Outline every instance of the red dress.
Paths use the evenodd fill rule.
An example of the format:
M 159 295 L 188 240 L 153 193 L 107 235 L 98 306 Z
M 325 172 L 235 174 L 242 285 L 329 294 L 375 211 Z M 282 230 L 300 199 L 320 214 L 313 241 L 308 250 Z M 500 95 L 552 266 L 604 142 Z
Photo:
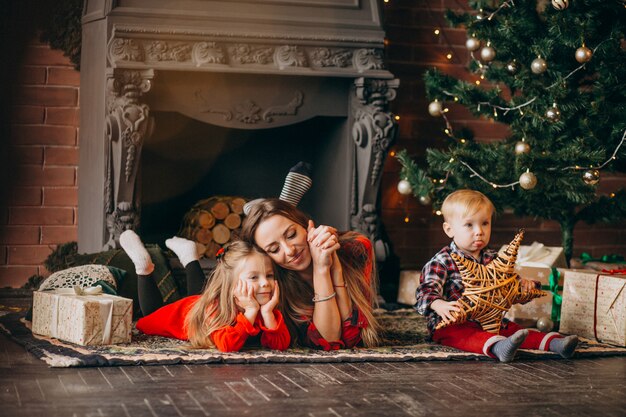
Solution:
M 298 330 L 300 340 L 303 345 L 319 349 L 327 350 L 337 350 L 343 348 L 354 348 L 361 340 L 361 329 L 368 327 L 368 321 L 361 311 L 355 305 L 353 311 L 350 317 L 343 321 L 342 326 L 341 340 L 332 342 L 329 342 L 323 338 L 312 321 L 302 324 Z M 365 278 L 366 292 L 371 289 L 372 270 L 373 268 L 372 245 L 370 240 L 364 236 L 360 235 L 353 240 L 342 242 L 340 250 L 342 258 L 353 264 L 362 265 L 365 273 Z
M 275 308 L 274 312 L 277 323 L 276 329 L 269 329 L 264 326 L 259 313 L 253 326 L 242 313 L 238 314 L 233 325 L 225 326 L 213 332 L 210 336 L 218 350 L 225 352 L 239 351 L 244 345 L 259 345 L 270 349 L 285 350 L 290 346 L 290 335 L 281 313 Z M 185 321 L 188 314 L 201 295 L 193 295 L 163 306 L 154 312 L 138 320 L 136 327 L 145 334 L 169 337 L 188 341 L 188 336 Z

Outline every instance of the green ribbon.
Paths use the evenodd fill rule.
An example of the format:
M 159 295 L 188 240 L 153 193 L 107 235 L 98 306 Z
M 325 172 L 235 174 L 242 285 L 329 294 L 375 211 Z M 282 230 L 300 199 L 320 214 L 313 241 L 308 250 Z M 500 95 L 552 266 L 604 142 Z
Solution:
M 563 290 L 563 287 L 558 285 L 560 277 L 560 273 L 557 268 L 552 267 L 549 279 L 549 286 L 542 286 L 542 289 L 549 291 L 553 294 L 553 298 L 551 315 L 551 319 L 555 324 L 560 321 L 562 300 L 562 295 L 558 292 Z
M 593 258 L 589 253 L 583 252 L 581 255 L 581 260 L 583 264 L 590 262 L 616 263 L 626 263 L 625 258 L 621 255 L 616 254 L 612 254 L 604 255 L 599 258 Z

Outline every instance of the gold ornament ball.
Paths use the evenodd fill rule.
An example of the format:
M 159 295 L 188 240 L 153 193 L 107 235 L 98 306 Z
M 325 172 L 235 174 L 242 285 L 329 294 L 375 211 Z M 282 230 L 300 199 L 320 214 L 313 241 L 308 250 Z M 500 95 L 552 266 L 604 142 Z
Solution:
M 420 204 L 425 205 L 429 205 L 431 202 L 431 197 L 428 195 L 424 195 L 426 196 L 419 196 L 418 201 L 419 199 Z
M 442 113 L 442 103 L 436 100 L 432 102 L 431 102 L 428 107 L 429 114 L 432 116 L 440 116 Z
M 515 146 L 515 154 L 519 155 L 524 154 L 526 154 L 530 152 L 530 145 L 526 142 L 522 141 L 518 141 Z
M 490 62 L 494 60 L 496 56 L 496 52 L 494 48 L 490 46 L 485 46 L 480 50 L 481 59 L 486 62 Z
M 522 174 L 521 174 L 519 178 L 520 184 L 521 187 L 526 190 L 530 190 L 534 188 L 535 187 L 537 183 L 537 179 L 535 175 L 531 172 L 526 172 Z
M 506 69 L 509 73 L 513 75 L 517 73 L 519 70 L 519 65 L 516 60 L 512 60 L 506 64 Z
M 588 170 L 583 173 L 583 180 L 586 184 L 591 185 L 596 185 L 600 180 L 600 173 L 599 171 L 595 169 L 590 169 L 592 170 Z
M 580 63 L 585 63 L 591 60 L 593 53 L 590 49 L 584 46 L 578 48 L 575 53 L 575 59 Z
M 540 74 L 546 71 L 547 67 L 547 64 L 545 60 L 541 58 L 537 58 L 532 61 L 531 66 L 531 71 L 535 74 Z
M 536 326 L 538 330 L 542 332 L 547 333 L 552 331 L 554 327 L 554 323 L 550 318 L 546 316 L 541 316 L 537 321 L 537 322 Z
M 397 189 L 400 194 L 404 195 L 408 195 L 412 193 L 412 188 L 408 180 L 403 179 L 398 182 Z
M 559 11 L 562 10 L 566 9 L 569 5 L 569 0 L 552 0 L 551 2 L 554 9 L 559 10 Z
M 556 105 L 555 103 L 552 107 L 547 109 L 546 114 L 545 114 L 547 119 L 552 122 L 558 122 L 560 119 L 561 115 L 560 111 Z
M 466 40 L 466 46 L 469 51 L 475 51 L 479 49 L 481 44 L 480 40 L 474 37 L 471 37 Z

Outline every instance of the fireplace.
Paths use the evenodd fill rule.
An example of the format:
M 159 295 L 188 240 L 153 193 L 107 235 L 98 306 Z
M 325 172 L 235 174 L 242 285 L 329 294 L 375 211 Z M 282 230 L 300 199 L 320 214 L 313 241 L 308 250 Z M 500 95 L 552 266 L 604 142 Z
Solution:
M 383 67 L 383 33 L 377 1 L 371 0 L 164 1 L 156 0 L 86 0 L 84 9 L 81 72 L 81 123 L 79 177 L 79 250 L 89 252 L 117 246 L 118 235 L 127 228 L 137 229 L 150 242 L 175 233 L 182 215 L 195 201 L 213 195 L 238 195 L 248 198 L 278 195 L 287 170 L 301 159 L 312 163 L 314 186 L 302 203 L 302 208 L 320 222 L 360 231 L 374 240 L 379 261 L 386 257 L 386 244 L 380 239 L 379 192 L 383 160 L 396 135 L 396 124 L 388 108 L 399 82 Z

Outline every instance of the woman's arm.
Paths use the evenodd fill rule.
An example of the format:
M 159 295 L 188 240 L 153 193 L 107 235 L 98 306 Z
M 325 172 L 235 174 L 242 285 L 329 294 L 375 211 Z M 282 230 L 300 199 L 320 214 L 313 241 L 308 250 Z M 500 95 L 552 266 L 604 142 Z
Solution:
M 338 306 L 342 322 L 349 318 L 352 314 L 352 302 L 348 293 L 343 275 L 343 271 L 337 252 L 334 252 L 332 256 L 331 277 L 333 286 L 336 293 L 337 306 Z
M 337 303 L 335 290 L 331 276 L 332 255 L 339 247 L 339 243 L 332 244 L 327 242 L 331 234 L 328 230 L 321 233 L 319 229 L 324 227 L 315 228 L 313 222 L 309 222 L 308 234 L 316 236 L 309 243 L 313 266 L 314 309 L 313 316 L 313 322 L 322 337 L 328 341 L 332 342 L 340 340 L 341 334 L 341 314 Z

